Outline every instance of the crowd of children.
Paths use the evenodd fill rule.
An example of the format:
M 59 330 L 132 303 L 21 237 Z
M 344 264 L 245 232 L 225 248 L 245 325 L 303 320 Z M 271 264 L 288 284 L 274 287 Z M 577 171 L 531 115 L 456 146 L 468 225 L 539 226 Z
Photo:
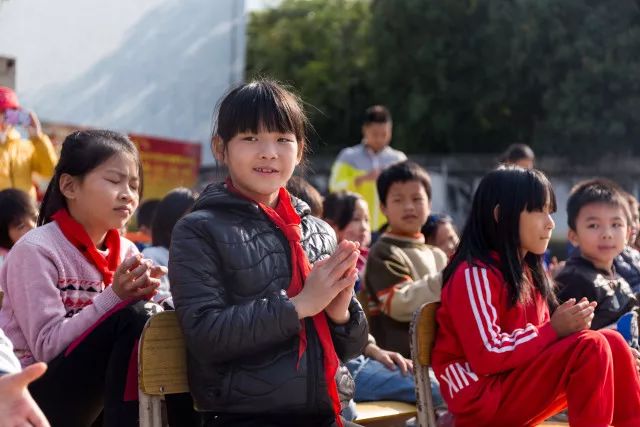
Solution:
M 555 196 L 549 180 L 534 168 L 534 153 L 523 143 L 512 146 L 501 161 L 505 164 L 488 173 L 478 186 L 460 238 L 450 216 L 430 212 L 434 196 L 428 172 L 389 146 L 392 132 L 391 114 L 382 105 L 367 109 L 362 144 L 342 151 L 333 167 L 329 194 L 325 197 L 293 172 L 305 157 L 307 120 L 300 99 L 276 81 L 258 80 L 234 88 L 219 102 L 211 148 L 218 161 L 229 169 L 226 181 L 209 185 L 200 195 L 181 187 L 139 208 L 142 191 L 142 169 L 137 149 L 128 138 L 115 132 L 96 130 L 74 132 L 65 139 L 59 161 L 38 213 L 31 197 L 20 190 L 0 190 L 0 287 L 4 296 L 0 310 L 0 425 L 69 426 L 138 426 L 136 355 L 140 333 L 149 316 L 163 310 L 175 310 L 186 340 L 190 394 L 186 410 L 168 399 L 169 419 L 184 425 L 225 426 L 357 426 L 357 402 L 373 400 L 415 401 L 413 366 L 410 357 L 409 321 L 423 303 L 439 301 L 431 383 L 437 406 L 447 407 L 457 426 L 532 426 L 567 408 L 571 426 L 640 426 L 638 327 L 640 256 L 637 247 L 639 215 L 637 201 L 614 183 L 600 178 L 581 182 L 572 190 L 567 208 L 573 254 L 552 273 L 543 260 L 554 226 Z M 136 210 L 142 243 L 137 247 L 121 233 Z

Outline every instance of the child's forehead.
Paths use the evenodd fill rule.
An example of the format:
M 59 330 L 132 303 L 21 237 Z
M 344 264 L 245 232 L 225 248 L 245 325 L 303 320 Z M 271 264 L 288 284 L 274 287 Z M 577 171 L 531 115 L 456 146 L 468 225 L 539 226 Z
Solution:
M 424 192 L 426 195 L 426 190 L 422 182 L 416 179 L 416 180 L 399 181 L 395 181 L 390 185 L 389 190 L 389 194 L 406 194 L 420 192 Z
M 621 218 L 626 220 L 626 212 L 624 208 L 621 204 L 608 202 L 591 202 L 582 206 L 579 211 L 577 217 L 577 222 L 595 220 L 609 220 Z

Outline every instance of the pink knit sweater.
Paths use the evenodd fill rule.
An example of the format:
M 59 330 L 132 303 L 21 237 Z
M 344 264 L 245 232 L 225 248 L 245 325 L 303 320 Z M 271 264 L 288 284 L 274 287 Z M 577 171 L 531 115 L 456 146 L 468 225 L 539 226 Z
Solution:
M 38 361 L 49 362 L 64 350 L 75 339 L 107 312 L 121 301 L 111 287 L 105 287 L 99 272 L 64 236 L 56 223 L 52 222 L 31 231 L 18 241 L 6 257 L 0 269 L 0 287 L 5 294 L 0 313 L 0 325 L 14 345 L 14 350 L 23 367 Z M 139 252 L 134 244 L 127 239 L 121 238 L 121 261 Z

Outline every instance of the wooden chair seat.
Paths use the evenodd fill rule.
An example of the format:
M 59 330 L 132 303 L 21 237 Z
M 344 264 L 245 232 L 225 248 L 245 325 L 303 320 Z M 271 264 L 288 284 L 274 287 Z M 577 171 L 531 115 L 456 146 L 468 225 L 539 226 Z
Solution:
M 417 412 L 416 406 L 407 403 L 395 401 L 375 401 L 373 402 L 361 402 L 356 404 L 356 409 L 358 416 L 355 422 L 362 425 L 372 425 L 382 421 L 390 423 L 394 420 L 399 423 L 415 416 Z
M 162 397 L 169 394 L 188 392 L 186 349 L 183 335 L 180 328 L 175 311 L 165 311 L 152 316 L 144 327 L 139 343 L 138 370 L 140 410 L 140 427 L 159 427 L 163 425 L 161 406 Z M 359 416 L 357 423 L 372 426 L 395 426 L 416 414 L 416 407 L 402 402 L 367 402 L 357 404 L 357 409 Z

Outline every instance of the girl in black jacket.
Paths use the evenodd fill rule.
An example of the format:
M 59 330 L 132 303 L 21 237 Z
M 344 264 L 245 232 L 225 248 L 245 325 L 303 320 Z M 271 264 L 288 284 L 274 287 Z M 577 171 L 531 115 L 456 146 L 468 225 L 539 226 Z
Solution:
M 206 426 L 339 426 L 349 424 L 340 418 L 341 402 L 351 396 L 338 393 L 353 387 L 347 372 L 341 368 L 341 363 L 360 354 L 367 341 L 367 324 L 361 308 L 352 294 L 357 274 L 355 266 L 359 253 L 357 243 L 345 241 L 336 247 L 335 235 L 327 224 L 310 215 L 306 204 L 290 196 L 284 187 L 302 158 L 305 145 L 306 118 L 298 98 L 273 81 L 262 80 L 243 85 L 231 91 L 220 103 L 212 147 L 218 160 L 228 167 L 229 175 L 225 183 L 210 185 L 203 193 L 190 213 L 177 224 L 173 232 L 169 268 L 175 305 L 187 343 L 190 388 L 198 410 L 203 412 Z

